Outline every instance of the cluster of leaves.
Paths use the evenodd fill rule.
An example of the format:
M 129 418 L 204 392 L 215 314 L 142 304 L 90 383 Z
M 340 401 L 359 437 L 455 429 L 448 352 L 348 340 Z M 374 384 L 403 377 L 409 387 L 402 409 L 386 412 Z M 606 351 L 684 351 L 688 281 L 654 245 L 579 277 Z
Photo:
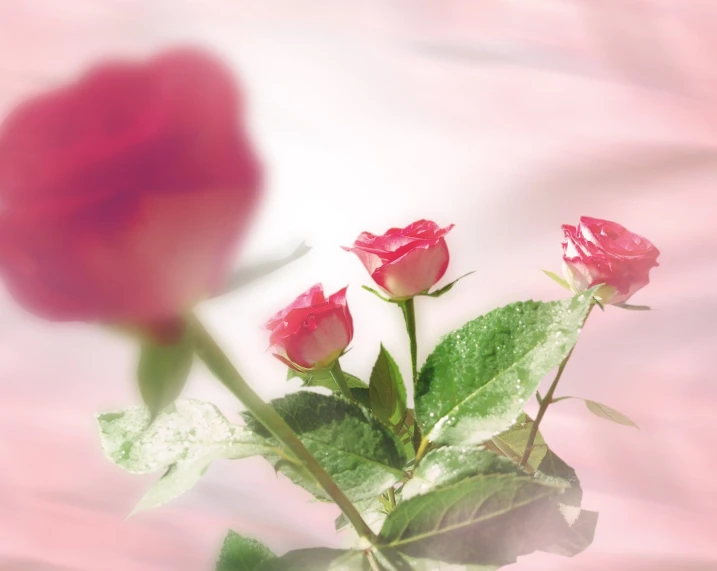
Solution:
M 572 557 L 591 543 L 598 515 L 581 507 L 582 493 L 576 473 L 549 448 L 539 433 L 526 464 L 520 465 L 534 421 L 523 413 L 524 403 L 536 394 L 541 379 L 564 360 L 574 346 L 593 300 L 590 290 L 560 302 L 518 302 L 493 311 L 444 336 L 423 364 L 417 379 L 414 410 L 408 408 L 404 380 L 392 355 L 381 345 L 367 384 L 354 375 L 345 375 L 355 401 L 343 398 L 329 373 L 304 374 L 289 372 L 303 381 L 303 389 L 271 403 L 355 506 L 379 539 L 370 547 L 357 541 L 355 550 L 305 549 L 277 557 L 266 546 L 232 532 L 226 537 L 216 571 L 258 570 L 461 570 L 488 571 L 515 562 L 517 557 L 540 550 Z M 112 461 L 134 474 L 166 470 L 135 510 L 147 509 L 164 503 L 192 488 L 214 459 L 262 455 L 280 472 L 324 502 L 329 497 L 281 444 L 248 413 L 240 426 L 230 422 L 211 404 L 184 399 L 163 410 L 139 407 L 98 416 L 104 450 Z M 150 347 L 139 369 L 165 371 L 166 378 L 181 378 L 186 364 L 182 359 L 168 358 L 182 368 L 179 374 L 160 364 L 165 357 Z M 632 422 L 602 405 L 587 400 L 589 410 L 619 422 Z M 351 528 L 343 515 L 335 522 L 338 530 Z M 156 399 L 162 404 L 173 395 L 160 391 Z

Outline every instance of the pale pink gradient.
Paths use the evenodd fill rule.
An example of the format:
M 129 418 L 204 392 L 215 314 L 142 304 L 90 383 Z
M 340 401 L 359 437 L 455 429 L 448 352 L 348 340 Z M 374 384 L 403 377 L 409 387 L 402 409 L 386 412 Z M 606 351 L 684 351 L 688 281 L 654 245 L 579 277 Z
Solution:
M 663 252 L 650 284 L 631 301 L 656 308 L 641 314 L 612 308 L 591 316 L 559 393 L 590 397 L 620 409 L 639 422 L 640 432 L 593 418 L 578 400 L 556 404 L 545 422 L 546 439 L 579 471 L 585 491 L 585 507 L 602 512 L 594 546 L 573 560 L 540 554 L 520 559 L 515 571 L 711 571 L 717 568 L 717 456 L 714 451 L 717 290 L 717 69 L 717 5 L 696 0 L 395 1 L 159 0 L 140 2 L 93 0 L 0 0 L 0 111 L 24 96 L 72 76 L 95 59 L 112 55 L 141 55 L 177 42 L 196 41 L 223 54 L 247 83 L 255 135 L 270 168 L 270 192 L 243 260 L 287 252 L 302 238 L 316 247 L 313 254 L 275 277 L 202 307 L 202 314 L 262 396 L 274 397 L 287 390 L 284 368 L 266 353 L 266 338 L 259 328 L 281 301 L 320 280 L 330 291 L 351 282 L 348 295 L 355 321 L 354 349 L 344 358 L 344 369 L 365 377 L 381 339 L 408 371 L 408 356 L 400 316 L 358 287 L 370 281 L 354 258 L 338 248 L 366 229 L 404 225 L 424 217 L 456 226 L 447 239 L 452 255 L 445 281 L 476 269 L 445 298 L 419 302 L 420 359 L 442 333 L 495 306 L 522 298 L 554 299 L 563 294 L 539 269 L 560 270 L 560 225 L 586 215 L 614 220 L 651 240 Z M 26 316 L 3 292 L 0 302 L 0 568 L 16 571 L 208 571 L 227 527 L 259 538 L 278 552 L 301 546 L 341 544 L 333 532 L 334 507 L 315 503 L 258 459 L 216 463 L 194 491 L 163 508 L 124 520 L 152 479 L 127 475 L 102 458 L 92 413 L 133 404 L 139 399 L 132 386 L 134 349 L 129 342 L 90 326 L 49 324 Z M 189 394 L 217 402 L 231 419 L 239 407 L 198 368 Z

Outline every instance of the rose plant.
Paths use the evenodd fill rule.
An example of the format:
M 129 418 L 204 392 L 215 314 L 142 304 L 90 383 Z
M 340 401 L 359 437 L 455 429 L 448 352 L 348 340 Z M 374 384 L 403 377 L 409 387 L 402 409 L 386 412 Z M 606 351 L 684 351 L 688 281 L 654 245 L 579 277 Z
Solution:
M 364 287 L 404 312 L 412 369 L 407 383 L 392 355 L 381 345 L 373 367 L 354 376 L 341 370 L 340 357 L 363 333 L 354 329 L 345 287 L 327 298 L 321 285 L 314 285 L 267 321 L 269 352 L 288 366 L 288 376 L 302 379 L 302 389 L 266 404 L 253 390 L 192 311 L 193 304 L 220 292 L 229 270 L 230 253 L 245 232 L 260 193 L 261 169 L 242 127 L 238 87 L 227 70 L 211 56 L 194 50 L 177 50 L 141 63 L 104 63 L 66 88 L 27 101 L 10 114 L 0 129 L 0 270 L 12 295 L 29 310 L 51 319 L 93 321 L 142 333 L 137 378 L 144 405 L 97 415 L 103 450 L 119 466 L 132 473 L 164 472 L 134 510 L 157 507 L 190 490 L 214 459 L 260 456 L 321 501 L 334 502 L 342 512 L 335 526 L 354 540 L 344 549 L 310 548 L 276 556 L 260 542 L 228 532 L 215 570 L 492 570 L 538 550 L 572 557 L 592 543 L 598 513 L 582 508 L 582 489 L 575 471 L 549 447 L 538 430 L 549 406 L 564 399 L 555 393 L 585 322 L 596 304 L 621 306 L 646 284 L 659 252 L 651 243 L 613 222 L 583 217 L 577 227 L 564 226 L 564 279 L 548 274 L 573 292 L 568 298 L 552 302 L 520 301 L 468 319 L 464 325 L 444 335 L 418 364 L 415 299 L 426 296 L 428 302 L 449 292 L 457 280 L 431 291 L 448 271 L 447 227 L 425 219 L 378 236 L 364 231 L 347 251 L 355 252 L 383 293 Z M 196 357 L 245 405 L 243 423 L 231 423 L 213 404 L 179 398 Z M 588 410 L 611 421 L 634 425 L 627 417 L 604 405 L 586 399 Z M 558 370 L 544 397 L 537 391 L 541 382 L 554 369 Z M 540 405 L 534 419 L 522 411 L 533 396 Z

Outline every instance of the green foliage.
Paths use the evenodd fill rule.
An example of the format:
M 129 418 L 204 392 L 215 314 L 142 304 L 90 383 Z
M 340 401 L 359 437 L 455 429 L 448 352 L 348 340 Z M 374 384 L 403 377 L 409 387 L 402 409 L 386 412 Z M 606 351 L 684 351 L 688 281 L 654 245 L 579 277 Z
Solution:
M 528 476 L 508 473 L 477 476 L 415 496 L 399 504 L 386 520 L 379 536 L 380 543 L 410 557 L 424 558 L 465 565 L 503 565 L 515 562 L 517 556 L 534 551 L 549 540 L 543 533 L 543 519 L 553 497 L 561 492 L 561 488 L 544 484 Z
M 458 445 L 478 444 L 488 440 L 511 425 L 521 412 L 525 401 L 535 393 L 541 380 L 550 370 L 559 365 L 576 343 L 581 328 L 592 302 L 593 291 L 589 290 L 570 299 L 556 302 L 518 302 L 493 311 L 472 321 L 444 337 L 427 359 L 419 375 L 416 400 L 416 417 L 424 438 L 436 443 Z
M 380 299 L 385 302 L 393 303 L 397 303 L 395 301 L 386 297 L 376 290 L 368 286 L 363 285 L 362 288 L 363 289 L 373 294 Z
M 555 282 L 562 287 L 566 289 L 571 290 L 569 283 L 564 279 L 556 274 L 550 271 L 546 270 L 542 270 L 545 274 Z
M 323 395 L 306 391 L 301 391 L 271 402 L 274 407 L 320 464 L 334 479 L 341 490 L 353 501 L 367 499 L 379 495 L 403 477 L 406 458 L 398 438 L 366 409 L 341 397 Z M 328 499 L 326 494 L 307 473 L 291 463 L 279 462 L 280 457 L 269 453 L 268 458 L 279 470 L 320 499 Z M 271 435 L 250 414 L 246 414 L 247 424 L 252 431 L 278 446 Z
M 556 403 L 564 400 L 573 399 L 583 400 L 585 403 L 588 410 L 592 413 L 599 417 L 621 425 L 633 427 L 639 429 L 638 425 L 624 414 L 604 404 L 591 400 L 573 396 L 564 396 L 552 399 L 552 403 Z
M 395 429 L 401 427 L 405 420 L 407 412 L 405 385 L 399 369 L 389 352 L 381 345 L 379 353 L 371 374 L 369 385 L 369 392 L 371 409 L 377 418 Z
M 546 510 L 545 531 L 551 533 L 551 540 L 539 549 L 566 556 L 573 556 L 583 551 L 592 542 L 598 517 L 597 513 L 581 509 L 582 489 L 575 471 L 547 446 L 542 436 L 538 432 L 535 442 L 541 444 L 535 448 L 526 468 L 541 482 L 563 488 L 563 492 L 554 498 L 553 502 Z M 501 444 L 507 455 L 517 462 L 522 458 L 527 442 L 527 434 L 533 426 L 533 420 L 523 414 L 520 422 L 504 433 L 493 438 L 493 442 Z
M 590 400 L 585 399 L 585 403 L 589 411 L 601 418 L 626 426 L 637 428 L 639 428 L 638 425 L 624 414 L 606 405 Z
M 230 277 L 225 288 L 212 297 L 218 297 L 242 288 L 271 274 L 279 270 L 309 253 L 312 248 L 302 241 L 291 254 L 285 257 L 263 262 L 244 268 L 236 270 Z
M 457 483 L 465 479 L 480 475 L 495 474 L 522 474 L 521 470 L 509 459 L 487 450 L 473 447 L 457 447 L 447 446 L 428 452 L 424 457 L 414 472 L 412 477 L 403 488 L 401 498 L 406 500 L 418 495 L 424 494 L 438 487 L 443 487 Z
M 224 541 L 215 571 L 370 571 L 366 562 L 364 555 L 361 551 L 351 551 L 323 548 L 312 548 L 295 550 L 278 557 L 259 541 L 241 536 L 230 530 Z
M 514 462 L 519 463 L 524 453 L 528 441 L 529 435 L 533 427 L 533 421 L 524 414 L 522 414 L 510 429 L 493 437 L 492 442 L 506 457 L 511 458 Z M 526 466 L 531 473 L 536 471 L 548 452 L 548 448 L 541 434 L 538 431 L 533 445 L 533 449 L 527 461 Z
M 238 459 L 253 455 L 270 453 L 271 445 L 252 434 L 242 427 L 231 424 L 214 405 L 190 399 L 183 399 L 175 402 L 173 407 L 164 411 L 150 424 L 150 412 L 145 407 L 134 407 L 117 412 L 105 413 L 97 415 L 102 447 L 107 457 L 120 467 L 131 473 L 142 474 L 165 470 L 164 474 L 151 490 L 141 500 L 133 512 L 152 508 L 170 501 L 192 488 L 214 460 L 224 458 Z
M 340 392 L 338 387 L 331 374 L 330 370 L 325 369 L 308 372 L 299 371 L 289 368 L 287 374 L 287 380 L 294 378 L 299 378 L 302 382 L 302 386 L 307 387 L 321 387 L 326 388 L 336 393 Z M 357 377 L 348 373 L 342 372 L 350 389 L 366 389 L 367 385 Z
M 259 565 L 276 557 L 265 545 L 258 541 L 253 539 L 244 537 L 230 530 L 225 538 L 216 567 L 216 571 L 254 571 Z
M 637 311 L 647 311 L 651 310 L 651 307 L 643 305 L 632 305 L 624 303 L 614 303 L 613 306 L 623 309 Z
M 457 282 L 470 275 L 476 272 L 472 271 L 461 276 L 455 280 L 444 286 L 434 291 L 429 293 L 419 294 L 420 295 L 436 298 L 440 297 L 449 292 L 457 283 Z
M 370 571 L 365 564 L 365 559 L 361 551 L 351 551 L 323 548 L 311 548 L 292 551 L 282 556 L 267 561 L 259 566 L 255 571 Z

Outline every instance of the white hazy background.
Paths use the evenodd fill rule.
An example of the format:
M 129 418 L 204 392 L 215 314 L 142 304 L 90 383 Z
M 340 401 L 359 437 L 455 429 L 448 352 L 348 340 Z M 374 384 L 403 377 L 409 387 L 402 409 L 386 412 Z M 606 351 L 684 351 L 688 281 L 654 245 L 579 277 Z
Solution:
M 554 449 L 577 469 L 585 491 L 584 506 L 602 512 L 593 547 L 571 560 L 540 553 L 520 559 L 514 571 L 714 571 L 717 567 L 717 460 L 714 431 L 717 393 L 717 231 L 717 67 L 717 4 L 696 0 L 327 1 L 313 0 L 0 0 L 0 114 L 27 95 L 70 79 L 99 58 L 144 55 L 178 43 L 197 43 L 212 49 L 235 67 L 245 86 L 253 130 L 269 171 L 268 195 L 238 265 L 286 254 L 304 239 L 315 247 L 309 256 L 269 278 L 200 308 L 201 314 L 256 389 L 267 399 L 297 387 L 284 381 L 285 369 L 265 352 L 267 340 L 258 325 L 302 291 L 320 280 L 330 292 L 347 284 L 356 326 L 354 348 L 344 359 L 345 370 L 367 377 L 381 339 L 408 372 L 407 346 L 399 313 L 359 288 L 370 281 L 357 259 L 339 249 L 363 230 L 378 232 L 424 217 L 457 227 L 447 236 L 452 257 L 446 280 L 478 269 L 444 298 L 419 300 L 420 359 L 442 334 L 489 309 L 521 298 L 556 299 L 565 294 L 539 271 L 560 269 L 560 225 L 588 215 L 614 220 L 651 239 L 663 253 L 650 285 L 632 299 L 656 310 L 642 313 L 610 309 L 592 316 L 558 390 L 610 404 L 638 421 L 640 432 L 593 417 L 578 400 L 561 402 L 550 409 L 543 431 Z M 124 520 L 154 478 L 128 475 L 103 458 L 92 414 L 138 403 L 133 381 L 136 351 L 130 342 L 90 326 L 52 324 L 32 318 L 16 307 L 4 291 L 0 292 L 0 571 L 209 571 L 227 528 L 259 538 L 279 553 L 297 547 L 341 544 L 332 527 L 337 509 L 316 503 L 259 459 L 216 462 L 196 489 L 165 507 Z M 188 394 L 215 402 L 232 419 L 240 406 L 198 366 Z

